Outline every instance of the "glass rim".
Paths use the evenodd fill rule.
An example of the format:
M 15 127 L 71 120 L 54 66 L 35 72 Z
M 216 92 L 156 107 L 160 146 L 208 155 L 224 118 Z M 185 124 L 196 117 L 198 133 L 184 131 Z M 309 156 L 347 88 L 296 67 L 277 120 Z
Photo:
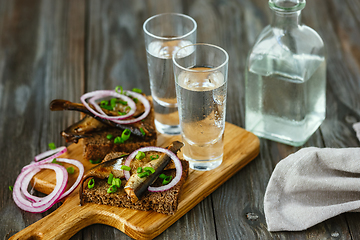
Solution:
M 144 22 L 143 27 L 143 31 L 148 35 L 159 40 L 176 40 L 184 38 L 192 34 L 196 31 L 197 27 L 197 24 L 195 20 L 191 17 L 187 15 L 180 13 L 162 13 L 150 17 Z M 185 34 L 180 36 L 170 37 L 166 37 L 158 36 L 154 34 L 149 32 L 146 28 L 146 26 L 150 21 L 154 19 L 166 15 L 180 16 L 188 19 L 194 24 L 193 28 L 189 32 Z
M 228 63 L 229 57 L 228 53 L 222 48 L 218 46 L 212 44 L 204 43 L 195 43 L 197 44 L 193 44 L 185 46 L 179 49 L 173 54 L 172 58 L 174 65 L 183 70 L 190 72 L 212 72 L 217 70 L 223 67 Z M 195 70 L 181 66 L 176 60 L 177 59 L 176 56 L 178 52 L 185 48 L 189 47 L 193 47 L 196 46 L 203 46 L 215 48 L 223 52 L 225 56 L 225 59 L 223 63 L 218 66 L 209 69 L 203 70 Z

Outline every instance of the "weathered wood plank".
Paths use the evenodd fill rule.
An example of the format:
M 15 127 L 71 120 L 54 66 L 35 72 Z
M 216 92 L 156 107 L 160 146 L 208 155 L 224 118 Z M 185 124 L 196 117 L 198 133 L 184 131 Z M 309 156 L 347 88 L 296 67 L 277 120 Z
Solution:
M 32 214 L 21 211 L 14 203 L 8 187 L 13 184 L 21 168 L 32 160 L 35 155 L 46 149 L 49 142 L 54 142 L 59 145 L 64 143 L 59 134 L 62 128 L 75 119 L 75 114 L 64 115 L 51 113 L 48 108 L 49 102 L 54 98 L 76 99 L 82 90 L 83 66 L 84 16 L 83 1 L 0 1 L 0 66 L 0 146 L 1 158 L 0 163 L 1 175 L 0 194 L 1 198 L 0 205 L 0 237 L 6 239 L 13 234 L 36 221 L 54 209 L 50 210 L 43 214 Z
M 142 24 L 145 19 L 144 12 L 146 8 L 145 2 L 133 1 L 98 1 L 89 1 L 88 14 L 86 65 L 86 72 L 87 76 L 86 87 L 87 91 L 102 89 L 113 89 L 118 85 L 122 85 L 124 89 L 131 89 L 134 87 L 142 87 L 147 94 L 150 93 L 143 34 L 142 29 Z
M 334 123 L 327 133 L 332 137 L 324 136 L 327 143 L 331 138 L 335 142 L 336 146 L 343 147 L 358 147 L 360 146 L 351 126 L 355 122 L 360 121 L 360 67 L 360 44 L 358 40 L 360 36 L 360 32 L 353 29 L 359 29 L 360 25 L 358 10 L 360 7 L 359 1 L 348 0 L 342 3 L 335 1 L 331 1 L 329 7 L 336 19 L 332 19 L 334 24 L 334 31 L 336 32 L 339 48 L 342 51 L 332 52 L 334 60 L 329 70 L 330 72 L 329 84 L 331 87 L 329 91 L 337 101 L 333 106 L 332 110 L 335 109 L 339 112 L 332 117 Z M 359 213 L 346 213 L 345 216 L 350 232 L 352 239 L 359 239 L 360 233 Z
M 65 143 L 58 134 L 63 128 L 78 119 L 77 113 L 52 113 L 47 110 L 49 101 L 54 98 L 63 98 L 77 102 L 82 92 L 98 89 L 110 89 L 118 85 L 128 88 L 141 86 L 146 93 L 150 93 L 142 28 L 143 21 L 149 16 L 163 12 L 181 12 L 191 15 L 198 23 L 198 42 L 209 42 L 223 47 L 230 54 L 227 121 L 244 128 L 244 79 L 243 74 L 246 56 L 256 37 L 271 19 L 271 12 L 264 0 L 194 1 L 139 0 L 131 1 L 79 1 L 8 1 L 0 1 L 0 117 L 0 130 L 1 174 L 0 197 L 0 235 L 5 239 L 47 214 L 31 214 L 20 211 L 13 202 L 7 186 L 12 185 L 22 166 L 28 163 L 35 154 L 47 149 L 47 143 L 53 141 L 58 145 Z M 263 209 L 263 198 L 267 183 L 276 164 L 283 158 L 299 149 L 270 141 L 261 140 L 261 155 L 157 238 L 160 239 L 186 238 L 197 239 L 359 239 L 359 213 L 349 213 L 338 216 L 303 232 L 291 232 L 269 233 L 266 228 Z M 327 118 L 319 129 L 304 146 L 333 147 L 360 146 L 351 127 L 352 122 L 360 121 L 360 48 L 359 44 L 360 4 L 357 0 L 318 0 L 308 1 L 303 13 L 303 22 L 318 31 L 323 38 L 328 50 Z M 125 234 L 111 227 L 95 224 L 79 232 L 71 239 L 129 239 Z

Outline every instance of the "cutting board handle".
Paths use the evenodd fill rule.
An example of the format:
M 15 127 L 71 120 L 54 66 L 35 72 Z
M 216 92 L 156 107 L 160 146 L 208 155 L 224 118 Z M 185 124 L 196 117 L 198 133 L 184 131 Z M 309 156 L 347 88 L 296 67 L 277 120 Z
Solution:
M 45 240 L 50 239 L 68 239 L 76 233 L 81 229 L 89 225 L 99 222 L 99 216 L 100 218 L 98 211 L 96 218 L 94 211 L 92 211 L 91 205 L 79 206 L 79 199 L 77 194 L 75 195 L 73 194 L 67 198 L 61 206 L 52 213 L 31 225 L 14 235 L 10 238 L 11 240 L 20 239 L 22 240 L 29 239 Z

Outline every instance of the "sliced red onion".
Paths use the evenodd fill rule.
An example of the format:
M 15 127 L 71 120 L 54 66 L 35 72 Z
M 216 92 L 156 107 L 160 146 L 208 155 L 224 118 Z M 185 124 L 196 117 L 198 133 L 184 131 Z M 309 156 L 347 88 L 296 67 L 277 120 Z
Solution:
M 136 109 L 136 105 L 132 99 L 124 95 L 118 93 L 112 90 L 99 90 L 97 91 L 89 92 L 82 95 L 80 99 L 84 106 L 91 112 L 95 115 L 101 118 L 113 121 L 116 120 L 123 119 L 129 117 L 133 115 Z M 120 116 L 109 116 L 105 114 L 95 101 L 96 100 L 107 96 L 111 96 L 122 99 L 122 100 L 127 101 L 131 109 L 128 114 Z M 88 103 L 85 100 L 89 98 L 93 98 L 92 103 L 93 104 L 97 111 L 96 111 L 90 107 Z
M 77 179 L 70 189 L 69 188 L 65 193 L 61 194 L 63 195 L 59 198 L 62 199 L 71 193 L 79 184 L 84 174 L 84 167 L 82 163 L 76 160 L 72 159 L 61 158 L 57 158 L 57 162 L 63 162 L 71 164 L 75 166 L 79 169 L 79 173 Z M 24 188 L 20 188 L 25 197 L 30 200 L 34 202 L 46 201 L 46 199 L 37 197 L 30 194 L 27 190 L 27 186 L 28 186 L 32 177 L 41 169 L 37 169 L 39 170 L 34 174 L 30 176 L 28 175 L 23 179 L 24 185 L 23 183 Z M 29 166 L 28 164 L 27 168 L 31 167 L 32 168 L 35 166 Z M 47 163 L 45 162 L 41 162 L 41 164 Z
M 144 147 L 137 150 L 136 150 L 129 155 L 124 164 L 125 165 L 130 167 L 131 162 L 135 157 L 139 151 L 145 152 L 150 151 L 162 152 L 170 156 L 170 157 L 173 161 L 175 165 L 176 171 L 176 175 L 172 180 L 171 182 L 166 185 L 159 187 L 153 187 L 149 186 L 148 189 L 151 192 L 160 192 L 165 191 L 171 188 L 177 184 L 180 180 L 182 175 L 182 166 L 181 162 L 177 156 L 176 154 L 169 150 L 164 148 L 151 146 L 149 147 Z M 124 174 L 127 181 L 130 177 L 130 172 L 124 170 Z
M 66 169 L 62 166 L 55 164 L 45 164 L 37 165 L 33 164 L 31 167 L 21 172 L 18 177 L 14 185 L 13 192 L 13 198 L 18 207 L 24 210 L 29 212 L 38 213 L 43 212 L 49 209 L 52 205 L 58 201 L 65 189 L 68 179 L 68 175 Z M 53 191 L 47 196 L 36 202 L 35 203 L 30 201 L 25 198 L 20 189 L 27 189 L 27 185 L 25 186 L 26 182 L 28 184 L 31 178 L 41 169 L 53 169 L 56 173 L 56 185 Z
M 64 146 L 60 147 L 59 147 L 53 150 L 46 151 L 42 153 L 35 156 L 34 161 L 37 162 L 41 160 L 42 161 L 44 161 L 55 158 L 59 156 L 67 151 L 67 148 Z
M 45 202 L 49 195 L 43 198 L 35 196 L 31 194 L 27 191 L 27 188 L 30 182 L 34 175 L 40 171 L 42 169 L 38 168 L 32 168 L 32 172 L 31 170 L 23 179 L 20 188 L 22 194 L 29 200 L 33 202 L 40 202 L 44 200 Z
M 149 112 L 150 112 L 151 106 L 147 98 L 140 94 L 130 91 L 124 91 L 126 94 L 138 99 L 144 106 L 145 110 L 143 114 L 136 118 L 128 119 L 124 119 L 130 117 L 130 112 L 132 116 L 136 109 L 136 105 L 132 99 L 124 95 L 120 94 L 113 90 L 98 90 L 100 91 L 95 91 L 87 93 L 81 96 L 80 100 L 88 110 L 98 117 L 112 121 L 119 124 L 129 124 L 134 123 L 140 121 L 148 116 Z M 105 114 L 95 101 L 96 100 L 105 96 L 110 96 L 110 95 L 114 97 L 121 98 L 128 102 L 128 104 L 131 103 L 131 109 L 129 113 L 125 115 L 121 116 L 109 116 Z M 98 112 L 91 108 L 85 100 L 91 98 L 90 100 Z
M 97 111 L 101 113 L 102 116 L 104 116 L 103 118 L 110 120 L 117 120 L 124 119 L 130 117 L 135 113 L 136 109 L 136 105 L 134 101 L 130 98 L 124 95 L 119 94 L 114 91 L 108 91 L 108 94 L 102 94 L 96 95 L 93 97 L 89 99 L 89 103 L 93 105 Z M 96 100 L 106 97 L 110 95 L 113 96 L 114 93 L 117 95 L 113 97 L 121 98 L 128 103 L 129 108 L 130 106 L 130 110 L 127 114 L 119 116 L 110 116 L 106 115 L 102 109 L 96 102 Z
M 60 199 L 62 199 L 68 195 L 78 186 L 81 181 L 82 178 L 84 174 L 84 167 L 82 163 L 76 160 L 72 159 L 61 158 L 57 158 L 58 163 L 59 162 L 63 162 L 71 164 L 77 167 L 79 171 L 79 173 L 77 179 L 74 184 L 73 184 L 71 188 L 69 188 L 66 192 L 61 195 Z
M 35 157 L 35 161 L 32 161 L 30 164 L 23 167 L 22 171 L 24 171 L 30 167 L 31 167 L 35 165 L 40 165 L 44 163 L 50 162 L 55 158 L 56 158 L 61 155 L 67 151 L 67 148 L 64 146 L 57 148 L 56 149 L 47 151 L 40 154 Z M 47 158 L 40 161 L 39 160 L 43 158 Z M 51 157 L 48 157 L 49 156 Z

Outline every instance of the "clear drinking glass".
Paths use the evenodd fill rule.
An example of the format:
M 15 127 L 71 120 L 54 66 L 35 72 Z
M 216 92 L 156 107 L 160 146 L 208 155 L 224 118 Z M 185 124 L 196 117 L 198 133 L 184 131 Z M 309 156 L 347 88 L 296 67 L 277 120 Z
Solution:
M 222 163 L 223 155 L 223 142 L 225 126 L 225 121 L 227 89 L 228 53 L 220 47 L 208 44 L 194 44 L 182 48 L 173 55 L 174 72 L 175 78 L 177 99 L 179 110 L 179 114 L 182 140 L 185 145 L 183 149 L 183 157 L 188 160 L 191 168 L 197 170 L 210 170 L 216 168 Z
M 196 42 L 196 33 L 197 25 L 194 19 L 186 15 L 177 13 L 166 13 L 157 15 L 151 17 L 144 22 L 143 27 L 145 38 L 145 43 L 147 55 L 148 70 L 149 74 L 151 91 L 155 113 L 155 124 L 158 131 L 162 133 L 175 135 L 180 134 L 179 117 L 176 96 L 174 76 L 173 71 L 172 56 L 175 51 L 184 46 L 192 44 Z

